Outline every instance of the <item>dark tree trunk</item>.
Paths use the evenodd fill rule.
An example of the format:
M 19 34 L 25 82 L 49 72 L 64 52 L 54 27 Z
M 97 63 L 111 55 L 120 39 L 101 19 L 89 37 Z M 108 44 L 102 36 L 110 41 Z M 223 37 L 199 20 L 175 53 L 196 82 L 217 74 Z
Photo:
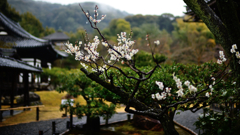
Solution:
M 85 127 L 86 130 L 89 134 L 89 132 L 94 133 L 95 131 L 95 133 L 100 131 L 100 118 L 98 117 L 93 117 L 87 116 L 87 119 Z
M 174 126 L 173 118 L 175 113 L 175 110 L 174 112 L 166 113 L 159 119 L 162 125 L 164 131 L 164 135 L 179 135 L 179 134 L 176 130 Z

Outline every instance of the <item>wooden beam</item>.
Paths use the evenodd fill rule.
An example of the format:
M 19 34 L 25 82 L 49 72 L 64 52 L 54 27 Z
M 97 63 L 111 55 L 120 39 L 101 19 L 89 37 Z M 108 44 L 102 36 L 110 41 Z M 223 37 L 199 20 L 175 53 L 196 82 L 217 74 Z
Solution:
M 35 106 L 22 107 L 10 108 L 0 109 L 0 111 L 14 110 L 28 109 L 31 108 L 37 108 L 46 107 L 43 105 L 39 105 Z

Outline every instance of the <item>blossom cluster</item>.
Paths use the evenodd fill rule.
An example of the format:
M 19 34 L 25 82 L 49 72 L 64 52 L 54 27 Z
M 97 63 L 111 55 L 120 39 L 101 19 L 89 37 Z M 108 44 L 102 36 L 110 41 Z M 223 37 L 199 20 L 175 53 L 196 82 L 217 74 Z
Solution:
M 97 51 L 98 46 L 100 42 L 100 41 L 98 38 L 98 36 L 95 36 L 92 43 L 90 42 L 89 42 L 82 47 L 82 41 L 80 41 L 78 47 L 77 45 L 73 46 L 73 44 L 69 43 L 66 44 L 67 48 L 66 52 L 71 54 L 75 54 L 75 59 L 80 61 L 91 62 L 96 62 L 99 57 L 99 53 Z M 126 33 L 127 32 L 121 32 L 121 35 L 118 34 L 118 46 L 113 46 L 113 50 L 112 48 L 107 49 L 110 56 L 110 58 L 107 63 L 111 63 L 112 60 L 117 61 L 118 61 L 121 59 L 131 60 L 134 54 L 135 55 L 138 51 L 138 49 L 132 49 L 135 42 L 130 40 L 130 38 L 127 38 Z M 108 43 L 107 43 L 103 41 L 102 44 L 103 45 L 106 47 L 108 47 Z M 102 70 L 103 72 L 103 69 L 93 69 L 94 71 L 98 71 Z M 83 51 L 79 48 L 84 48 L 84 51 Z M 82 66 L 85 67 L 87 66 Z
M 171 92 L 170 94 L 171 90 L 171 88 L 166 87 L 165 89 L 166 90 L 161 93 L 162 94 L 156 93 L 157 94 L 152 94 L 152 98 L 155 99 L 156 98 L 158 100 L 162 100 L 166 99 L 167 95 L 171 96 Z M 164 87 L 163 82 L 156 81 L 155 83 L 158 85 L 160 90 L 164 90 Z
M 138 51 L 138 49 L 132 49 L 133 46 L 135 42 L 130 40 L 130 38 L 127 38 L 126 33 L 127 32 L 121 32 L 121 35 L 118 34 L 118 46 L 113 46 L 113 49 L 109 48 L 108 51 L 108 52 L 110 55 L 110 59 L 109 63 L 112 60 L 116 60 L 118 61 L 119 59 L 123 59 L 125 58 L 127 60 L 131 60 L 133 55 L 135 55 Z M 105 42 L 102 42 L 102 44 L 106 47 L 109 45 Z
M 86 17 L 90 19 L 90 21 L 92 21 L 94 23 L 100 23 L 106 16 L 107 15 L 102 15 L 101 19 L 97 19 L 98 14 L 97 10 L 94 10 L 94 17 L 90 16 L 88 12 L 85 12 Z
M 106 70 L 106 65 L 104 65 L 101 67 L 96 68 L 98 67 L 94 68 L 92 68 L 92 71 L 96 72 L 101 71 L 99 72 L 104 72 L 105 68 Z M 84 68 L 86 69 L 85 66 Z
M 180 79 L 178 78 L 173 74 L 173 79 L 176 83 L 178 90 L 176 93 L 178 94 L 178 97 L 182 97 L 184 95 L 182 83 Z M 191 94 L 193 91 L 193 93 L 197 92 L 197 88 L 195 86 L 191 85 L 190 80 L 189 82 L 188 80 L 184 82 L 184 86 L 185 84 L 188 88 Z
M 178 78 L 173 74 L 173 79 L 175 82 L 177 86 L 178 90 L 176 93 L 178 94 L 178 97 L 182 97 L 184 95 L 183 91 L 182 84 L 181 80 Z
M 219 64 L 223 64 L 221 63 L 224 62 L 228 59 L 226 59 L 224 54 L 223 51 L 219 51 L 219 58 L 221 58 L 217 60 L 218 65 Z
M 173 78 L 176 83 L 178 90 L 176 93 L 178 94 L 178 97 L 182 97 L 184 95 L 182 83 L 180 79 L 178 78 L 173 74 Z M 191 93 L 193 92 L 194 94 L 197 90 L 198 89 L 194 86 L 189 84 L 191 83 L 190 82 L 188 80 L 184 82 L 184 85 L 186 85 Z
M 67 49 L 64 51 L 71 54 L 78 51 L 79 51 L 79 47 L 77 46 L 73 47 L 72 43 L 67 42 L 65 45 L 66 45 L 68 49 Z
M 170 97 L 171 95 L 171 89 L 173 88 L 166 87 L 165 90 L 166 91 L 163 91 L 160 95 L 159 93 L 153 94 L 152 93 L 152 98 L 154 99 L 156 98 L 158 100 L 162 100 L 166 99 L 167 93 Z M 175 82 L 177 86 L 178 90 L 176 93 L 178 94 L 178 97 L 182 97 L 184 94 L 183 89 L 184 91 L 183 86 L 183 85 L 179 77 L 178 79 L 174 74 L 173 72 L 173 79 Z M 191 85 L 190 80 L 189 82 L 188 80 L 184 82 L 184 85 L 188 87 L 188 90 L 191 92 L 189 93 L 193 93 L 197 92 L 197 88 L 195 86 Z M 156 86 L 157 84 L 160 90 L 164 90 L 164 87 L 163 82 L 157 81 L 156 82 Z
M 98 38 L 99 37 L 95 36 L 94 41 L 93 43 L 89 42 L 88 44 L 84 44 L 84 49 L 86 52 L 80 50 L 79 47 L 80 49 L 82 45 L 82 41 L 79 42 L 79 46 L 76 46 L 76 44 L 73 48 L 73 45 L 71 43 L 67 43 L 66 46 L 69 48 L 65 51 L 68 53 L 73 54 L 74 52 L 75 56 L 75 59 L 78 60 L 82 60 L 88 62 L 96 62 L 97 58 L 98 60 L 99 54 L 97 51 L 98 44 L 100 43 Z
M 213 85 L 215 85 L 215 78 L 213 77 L 210 79 L 214 82 L 210 85 L 209 86 L 209 90 L 210 88 L 211 92 L 206 92 L 205 96 L 210 97 L 208 96 L 212 95 L 213 89 L 214 91 Z
M 236 51 L 237 47 L 237 45 L 235 44 L 233 44 L 231 49 L 230 50 L 231 53 L 235 53 L 236 58 L 239 59 L 240 59 L 240 55 L 239 51 Z M 238 62 L 240 65 L 240 60 Z

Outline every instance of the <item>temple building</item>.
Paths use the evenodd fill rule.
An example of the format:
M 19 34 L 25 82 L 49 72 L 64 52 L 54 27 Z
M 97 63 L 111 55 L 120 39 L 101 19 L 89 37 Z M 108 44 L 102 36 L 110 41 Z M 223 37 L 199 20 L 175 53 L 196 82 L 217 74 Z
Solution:
M 41 39 L 36 37 L 32 35 L 26 31 L 17 23 L 13 21 L 1 13 L 0 14 L 0 109 L 3 102 L 2 97 L 5 96 L 11 96 L 10 104 L 12 108 L 14 105 L 13 100 L 13 96 L 20 94 L 24 94 L 24 105 L 29 105 L 29 98 L 28 94 L 30 89 L 35 87 L 42 81 L 39 75 L 42 71 L 42 67 L 46 68 L 50 68 L 53 62 L 58 59 L 66 58 L 69 55 L 66 53 L 55 49 L 53 45 L 51 40 Z M 1 121 L 1 114 L 0 119 Z
M 62 50 L 66 50 L 67 49 L 65 45 L 68 41 L 70 39 L 67 35 L 60 31 L 57 32 L 52 34 L 51 34 L 47 36 L 43 37 L 43 39 L 48 40 L 54 45 L 60 49 Z

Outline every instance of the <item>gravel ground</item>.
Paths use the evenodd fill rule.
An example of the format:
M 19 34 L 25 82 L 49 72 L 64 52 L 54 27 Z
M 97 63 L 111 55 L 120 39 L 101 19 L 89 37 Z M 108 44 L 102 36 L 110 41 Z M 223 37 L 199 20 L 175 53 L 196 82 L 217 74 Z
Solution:
M 203 113 L 203 111 L 201 108 L 200 110 L 196 111 L 198 112 L 192 113 L 190 110 L 182 112 L 183 111 L 178 111 L 181 113 L 176 115 L 175 114 L 174 120 L 180 124 L 190 129 L 196 133 L 199 133 L 199 129 L 198 131 L 193 124 L 198 120 L 199 115 Z M 176 114 L 178 112 L 177 110 Z
M 56 125 L 56 133 L 61 133 L 65 131 L 66 131 L 66 124 L 68 120 L 69 122 L 69 118 L 62 118 L 64 119 L 59 118 L 61 119 L 56 119 L 44 121 L 34 122 L 27 123 L 15 125 L 10 126 L 0 127 L 0 134 L 3 135 L 38 135 L 40 130 L 44 132 L 44 135 L 52 135 L 52 122 L 55 121 Z M 75 122 L 79 119 L 76 117 L 75 117 L 73 118 L 73 122 Z
M 66 125 L 67 121 L 69 121 L 69 118 L 59 118 L 61 119 L 56 119 L 44 121 L 34 122 L 22 124 L 14 125 L 10 126 L 0 127 L 0 134 L 3 135 L 38 135 L 40 130 L 44 132 L 44 135 L 52 135 L 52 122 L 55 121 L 56 125 L 56 133 L 61 133 L 67 130 Z M 120 121 L 127 120 L 127 114 L 129 113 L 117 113 L 119 114 L 115 114 L 110 120 L 109 118 L 109 124 L 115 122 Z M 76 117 L 74 117 L 73 120 L 74 125 L 79 124 L 84 124 L 86 121 L 86 117 L 81 117 L 83 118 L 79 119 Z M 100 123 L 104 125 L 105 121 L 103 118 L 100 118 Z M 132 114 L 131 115 L 132 117 Z

